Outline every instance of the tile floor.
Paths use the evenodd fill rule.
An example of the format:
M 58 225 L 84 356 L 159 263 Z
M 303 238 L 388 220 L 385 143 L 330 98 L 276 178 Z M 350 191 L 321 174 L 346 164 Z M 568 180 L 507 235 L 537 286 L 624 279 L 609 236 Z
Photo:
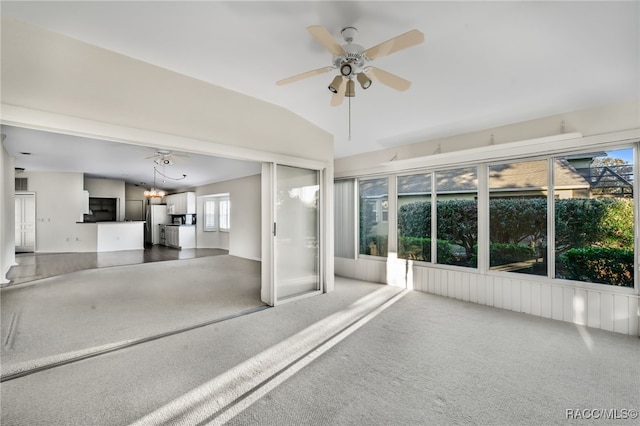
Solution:
M 144 250 L 132 250 L 112 252 L 66 253 L 16 253 L 16 264 L 7 272 L 7 278 L 11 282 L 0 285 L 0 288 L 24 283 L 40 279 L 82 270 L 114 266 L 129 265 L 171 260 L 187 259 L 228 254 L 228 250 L 220 249 L 177 249 L 156 245 L 147 245 Z

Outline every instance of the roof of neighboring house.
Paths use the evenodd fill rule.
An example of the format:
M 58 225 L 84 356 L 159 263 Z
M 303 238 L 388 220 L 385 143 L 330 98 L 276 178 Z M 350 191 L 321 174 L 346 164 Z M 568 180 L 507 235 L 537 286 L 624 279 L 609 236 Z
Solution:
M 548 187 L 547 178 L 547 160 L 536 161 L 522 162 L 496 166 L 491 166 L 489 170 L 489 182 L 490 190 L 521 189 L 539 189 Z M 555 187 L 568 188 L 589 188 L 589 184 L 566 159 L 555 159 L 555 164 L 554 173 Z
M 493 166 L 489 167 L 490 190 L 527 190 L 547 188 L 547 160 L 540 160 Z M 456 169 L 436 172 L 437 188 L 438 193 L 462 193 L 475 192 L 477 188 L 477 173 L 475 167 Z M 589 184 L 566 159 L 556 159 L 554 174 L 556 187 L 567 188 L 589 188 Z M 398 177 L 398 195 L 431 194 L 431 174 L 415 174 L 411 175 Z M 360 180 L 360 192 L 363 197 L 381 197 L 388 194 L 386 179 Z

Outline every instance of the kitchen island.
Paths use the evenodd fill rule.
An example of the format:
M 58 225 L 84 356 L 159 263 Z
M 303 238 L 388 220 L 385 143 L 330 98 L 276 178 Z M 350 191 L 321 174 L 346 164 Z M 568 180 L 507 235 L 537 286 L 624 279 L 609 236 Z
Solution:
M 145 221 L 126 221 L 124 222 L 81 222 L 77 223 L 83 227 L 84 241 L 84 251 L 106 252 L 110 251 L 131 250 L 144 250 L 144 227 Z

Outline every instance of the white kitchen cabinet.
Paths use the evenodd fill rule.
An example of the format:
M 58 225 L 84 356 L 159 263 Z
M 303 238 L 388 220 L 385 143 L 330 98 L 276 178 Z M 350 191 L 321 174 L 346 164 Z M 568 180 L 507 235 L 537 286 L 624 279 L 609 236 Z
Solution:
M 167 206 L 167 214 L 174 214 L 173 212 L 175 208 L 175 195 L 166 195 L 164 198 L 164 202 Z
M 179 240 L 179 244 L 181 248 L 196 248 L 196 226 L 179 226 L 178 228 L 179 237 L 178 235 Z
M 170 247 L 180 248 L 179 247 L 178 228 L 180 227 L 176 226 L 171 226 L 167 225 L 165 229 L 165 244 Z
M 181 226 L 167 225 L 165 231 L 165 244 L 170 247 L 179 248 L 196 248 L 195 233 L 195 226 Z
M 175 215 L 196 214 L 196 199 L 195 192 L 185 192 L 183 193 L 173 194 L 165 196 L 165 202 L 167 205 L 167 213 L 171 215 Z

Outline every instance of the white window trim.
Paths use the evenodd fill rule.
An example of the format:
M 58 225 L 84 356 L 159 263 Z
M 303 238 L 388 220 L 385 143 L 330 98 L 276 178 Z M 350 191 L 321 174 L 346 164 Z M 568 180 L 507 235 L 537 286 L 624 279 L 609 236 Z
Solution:
M 487 175 L 489 166 L 506 162 L 545 160 L 552 164 L 555 157 L 569 154 L 589 152 L 595 141 L 605 141 L 598 145 L 598 150 L 611 149 L 623 149 L 627 147 L 634 147 L 634 175 L 640 167 L 640 131 L 634 130 L 611 134 L 581 138 L 589 142 L 586 146 L 567 148 L 563 151 L 555 149 L 547 153 L 535 153 L 535 155 L 523 155 L 489 161 L 482 161 L 468 162 L 461 165 L 447 164 L 432 168 L 428 167 L 399 169 L 392 172 L 368 174 L 357 177 L 357 182 L 380 178 L 395 179 L 399 176 L 423 173 L 435 173 L 453 168 L 476 167 L 478 171 L 483 168 L 483 174 Z M 537 281 L 556 284 L 568 287 L 581 288 L 612 293 L 635 295 L 640 294 L 640 274 L 636 272 L 634 287 L 620 287 L 611 285 L 561 279 L 555 276 L 555 262 L 548 261 L 552 266 L 552 273 L 548 268 L 548 276 L 526 275 L 527 280 Z M 436 235 L 432 242 L 432 261 L 412 261 L 419 266 L 456 271 L 464 271 L 485 276 L 491 276 L 515 279 L 520 275 L 515 273 L 494 271 L 489 268 L 488 252 L 481 256 L 478 249 L 478 268 L 461 267 L 454 265 L 437 264 L 436 229 L 438 225 L 432 220 L 432 235 Z M 638 201 L 634 199 L 635 227 L 635 240 L 634 244 L 635 252 L 634 267 L 637 272 L 640 265 L 640 210 Z M 483 176 L 483 185 L 478 187 L 479 206 L 478 221 L 482 212 L 488 212 L 488 176 Z M 484 242 L 488 241 L 488 228 L 480 230 L 484 226 L 479 223 L 478 227 L 479 237 L 479 245 L 482 233 Z M 358 253 L 357 258 L 386 261 L 388 257 L 371 256 Z M 437 200 L 436 179 L 432 176 L 432 200 Z M 397 208 L 397 195 L 393 198 L 389 197 L 389 210 Z M 640 190 L 640 179 L 635 179 L 634 184 L 634 197 Z M 436 203 L 432 203 L 432 217 L 436 217 Z M 551 211 L 548 215 L 548 221 L 555 221 L 555 215 Z M 555 226 L 551 223 L 547 231 L 555 233 Z M 389 231 L 393 226 L 397 231 L 397 219 L 395 223 L 389 223 Z M 548 250 L 555 249 L 548 242 Z M 549 196 L 553 196 L 554 191 L 550 189 Z M 359 217 L 359 210 L 356 214 L 356 221 Z M 553 256 L 548 259 L 555 259 L 555 250 Z M 615 136 L 621 136 L 618 141 Z M 550 178 L 553 172 L 549 170 Z M 359 235 L 355 241 L 359 241 Z
M 217 208 L 217 203 L 215 199 L 205 199 L 203 205 L 203 231 L 208 232 L 214 232 L 218 231 Z M 207 204 L 213 204 L 213 226 L 207 226 Z
M 217 213 L 218 211 L 218 228 L 220 232 L 228 232 L 231 230 L 230 219 L 230 197 L 224 197 L 219 200 L 218 204 L 218 208 Z M 228 207 L 227 210 L 226 215 L 228 226 L 222 226 L 222 210 L 225 203 Z

